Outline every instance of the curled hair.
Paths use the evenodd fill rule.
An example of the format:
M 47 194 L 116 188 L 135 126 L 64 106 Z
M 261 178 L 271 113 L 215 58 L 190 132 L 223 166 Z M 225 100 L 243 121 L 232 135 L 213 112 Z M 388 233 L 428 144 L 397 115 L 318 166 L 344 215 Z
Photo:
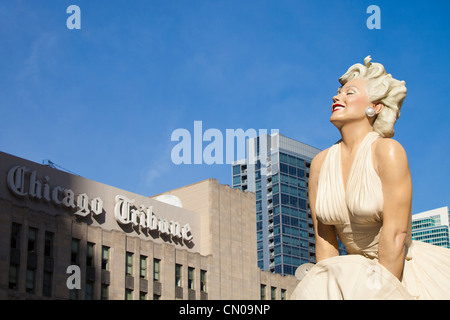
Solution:
M 371 63 L 371 57 L 367 56 L 364 60 L 364 65 L 358 63 L 351 66 L 348 70 L 339 80 L 342 86 L 349 81 L 356 78 L 362 78 L 367 80 L 367 91 L 369 99 L 372 103 L 382 103 L 384 106 L 382 110 L 377 116 L 373 124 L 373 130 L 377 132 L 383 137 L 389 138 L 394 136 L 394 125 L 400 115 L 400 110 L 407 91 L 404 81 L 400 81 L 392 78 L 391 74 L 387 74 L 383 65 L 379 63 Z

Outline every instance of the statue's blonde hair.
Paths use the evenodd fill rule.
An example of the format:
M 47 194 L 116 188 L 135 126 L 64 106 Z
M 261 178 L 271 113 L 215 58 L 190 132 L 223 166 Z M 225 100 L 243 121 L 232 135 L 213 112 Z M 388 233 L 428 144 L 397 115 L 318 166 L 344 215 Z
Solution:
M 364 60 L 364 65 L 358 63 L 351 66 L 348 70 L 339 80 L 342 86 L 349 81 L 356 78 L 362 78 L 367 80 L 367 91 L 369 99 L 372 103 L 382 103 L 384 106 L 382 110 L 377 116 L 373 124 L 373 130 L 377 132 L 383 137 L 389 138 L 394 136 L 394 126 L 400 115 L 400 110 L 407 91 L 404 81 L 400 81 L 392 78 L 391 74 L 387 74 L 383 65 L 379 63 L 371 63 L 371 57 L 367 56 Z

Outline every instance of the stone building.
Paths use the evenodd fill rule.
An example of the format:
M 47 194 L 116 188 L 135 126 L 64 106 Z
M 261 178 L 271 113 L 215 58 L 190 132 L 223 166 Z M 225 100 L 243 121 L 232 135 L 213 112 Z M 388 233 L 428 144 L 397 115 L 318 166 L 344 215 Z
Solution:
M 0 299 L 143 299 L 147 300 L 168 299 L 224 300 L 241 299 L 288 299 L 298 282 L 297 278 L 262 271 L 257 267 L 255 194 L 221 185 L 214 179 L 209 179 L 152 197 L 139 195 L 4 153 L 0 153 Z

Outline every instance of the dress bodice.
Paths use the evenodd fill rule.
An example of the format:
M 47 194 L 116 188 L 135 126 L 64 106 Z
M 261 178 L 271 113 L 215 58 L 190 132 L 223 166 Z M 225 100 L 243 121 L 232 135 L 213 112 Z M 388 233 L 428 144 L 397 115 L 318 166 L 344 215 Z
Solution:
M 337 234 L 346 247 L 349 254 L 322 259 L 314 265 L 300 282 L 292 294 L 290 299 L 450 299 L 449 291 L 450 283 L 450 249 L 417 241 L 411 241 L 411 214 L 408 227 L 408 235 L 405 245 L 406 253 L 401 281 L 382 265 L 378 259 L 378 246 L 383 220 L 383 192 L 382 183 L 373 166 L 371 145 L 380 137 L 376 132 L 370 132 L 363 140 L 358 148 L 350 170 L 347 184 L 344 188 L 341 167 L 341 144 L 337 143 L 328 150 L 320 170 L 315 208 L 317 219 L 322 223 L 334 226 Z
M 380 179 L 373 166 L 371 147 L 374 141 L 381 137 L 375 132 L 369 132 L 360 144 L 356 152 L 349 174 L 346 187 L 343 182 L 341 164 L 341 142 L 334 144 L 328 151 L 321 168 L 319 175 L 316 203 L 316 213 L 318 220 L 327 225 L 334 225 L 338 236 L 346 247 L 348 253 L 356 253 L 376 259 L 378 255 L 378 242 L 382 224 L 383 199 L 382 184 Z

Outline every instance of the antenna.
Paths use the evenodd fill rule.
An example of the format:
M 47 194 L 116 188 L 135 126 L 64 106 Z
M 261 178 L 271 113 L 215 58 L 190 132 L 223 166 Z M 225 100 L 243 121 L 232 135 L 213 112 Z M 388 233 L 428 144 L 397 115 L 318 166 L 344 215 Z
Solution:
M 60 166 L 53 162 L 49 159 L 44 159 L 42 163 L 42 164 L 51 168 L 63 171 L 79 176 L 79 175 L 71 171 Z
M 49 167 L 54 168 L 56 169 L 55 165 L 52 161 L 48 159 L 44 159 L 42 162 L 42 164 Z

